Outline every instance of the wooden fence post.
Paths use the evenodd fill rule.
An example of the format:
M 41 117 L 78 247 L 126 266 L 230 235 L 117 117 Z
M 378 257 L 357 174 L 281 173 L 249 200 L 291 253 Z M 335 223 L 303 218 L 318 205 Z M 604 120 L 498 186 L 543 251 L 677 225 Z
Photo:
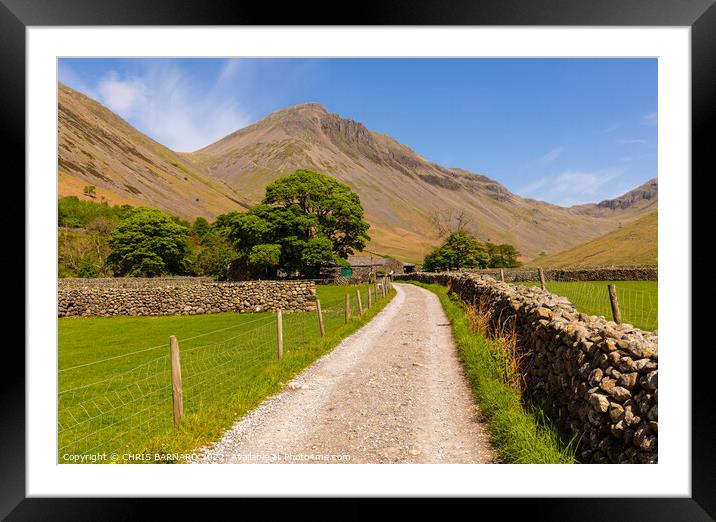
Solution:
M 316 299 L 317 305 L 317 311 L 319 323 L 319 325 L 321 337 L 325 337 L 325 331 L 320 300 Z
M 609 283 L 608 288 L 612 312 L 614 322 L 620 324 L 622 321 L 621 314 L 619 308 L 617 294 L 615 285 Z
M 369 310 L 372 306 L 372 302 L 371 287 L 370 283 L 367 287 L 368 305 Z
M 546 287 L 544 273 L 542 267 L 538 268 L 540 282 L 542 290 L 546 290 Z
M 345 298 L 345 323 L 347 324 L 350 320 L 350 295 L 346 293 Z
M 358 306 L 359 315 L 363 316 L 363 310 L 360 292 L 360 289 L 356 289 L 357 300 Z
M 181 370 L 179 347 L 177 337 L 172 335 L 170 338 L 170 350 L 171 372 L 172 390 L 173 412 L 174 422 L 175 428 L 179 426 L 183 419 L 182 377 Z
M 282 315 L 282 310 L 277 308 L 277 337 L 278 359 L 281 360 L 283 356 L 283 338 Z
M 504 271 L 501 267 L 500 272 L 500 279 L 503 283 L 505 281 L 504 276 Z

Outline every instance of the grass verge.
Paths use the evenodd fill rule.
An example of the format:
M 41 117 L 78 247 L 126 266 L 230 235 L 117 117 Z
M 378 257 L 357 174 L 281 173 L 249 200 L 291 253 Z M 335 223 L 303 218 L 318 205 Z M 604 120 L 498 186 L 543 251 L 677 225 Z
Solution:
M 465 305 L 457 296 L 451 295 L 446 287 L 435 284 L 426 284 L 414 281 L 405 281 L 427 289 L 438 296 L 451 323 L 453 333 L 469 383 L 486 419 L 495 449 L 504 463 L 575 463 L 575 442 L 565 442 L 557 429 L 537 406 L 526 405 L 505 371 L 504 362 L 506 349 L 502 338 L 489 339 L 482 332 L 472 329 Z

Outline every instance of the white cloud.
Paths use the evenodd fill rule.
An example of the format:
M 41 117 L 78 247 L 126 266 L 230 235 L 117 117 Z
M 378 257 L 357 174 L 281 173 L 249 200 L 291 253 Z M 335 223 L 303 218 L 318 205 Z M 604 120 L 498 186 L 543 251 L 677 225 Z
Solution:
M 601 201 L 605 191 L 613 180 L 625 172 L 624 168 L 611 168 L 595 171 L 566 170 L 556 175 L 541 178 L 525 186 L 518 193 L 524 196 L 551 202 L 558 205 L 567 206 Z
M 130 117 L 136 109 L 146 103 L 146 87 L 143 81 L 138 78 L 130 78 L 123 80 L 118 79 L 116 73 L 110 73 L 99 81 L 97 85 L 96 90 L 103 103 L 113 111 L 118 113 L 125 117 Z
M 228 59 L 222 68 L 217 80 L 217 83 L 222 83 L 231 79 L 239 72 L 240 68 L 241 61 L 238 59 Z
M 184 152 L 197 150 L 247 125 L 250 121 L 234 94 L 229 81 L 241 72 L 237 60 L 229 60 L 210 83 L 201 84 L 197 78 L 185 73 L 176 63 L 156 62 L 149 60 L 140 72 L 130 76 L 123 76 L 115 71 L 108 72 L 95 85 L 82 90 L 127 120 L 141 131 L 160 143 L 176 151 Z
M 558 147 L 553 149 L 546 154 L 540 158 L 540 162 L 545 165 L 553 163 L 562 153 L 564 149 L 563 147 Z
M 60 60 L 58 69 L 59 77 L 59 81 L 64 84 L 70 86 L 92 98 L 97 99 L 98 97 L 97 93 L 87 84 L 75 70 L 75 69 L 64 60 Z
M 620 126 L 620 124 L 616 123 L 618 124 L 614 124 L 604 129 L 602 132 L 606 134 L 609 134 L 613 132 L 619 128 Z
M 641 122 L 642 125 L 650 125 L 657 124 L 658 122 L 658 113 L 656 112 L 650 112 L 648 113 L 642 117 Z
M 619 144 L 646 144 L 649 142 L 645 139 L 623 139 L 618 141 Z

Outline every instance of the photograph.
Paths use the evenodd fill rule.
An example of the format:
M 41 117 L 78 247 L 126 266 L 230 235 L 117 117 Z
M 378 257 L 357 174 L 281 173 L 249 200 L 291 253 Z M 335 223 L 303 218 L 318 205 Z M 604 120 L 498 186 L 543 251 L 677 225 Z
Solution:
M 57 64 L 57 303 L 58 331 L 57 462 L 61 464 L 267 463 L 410 464 L 658 464 L 658 59 L 650 58 L 221 58 L 59 58 Z
M 148 505 L 173 514 L 257 505 L 299 517 L 301 503 L 319 518 L 373 519 L 384 499 L 403 499 L 421 515 L 430 500 L 461 500 L 476 510 L 495 507 L 538 520 L 715 520 L 713 428 L 707 344 L 696 335 L 709 320 L 692 283 L 705 256 L 695 240 L 710 218 L 695 217 L 709 191 L 701 186 L 712 166 L 715 0 L 640 0 L 495 2 L 358 7 L 340 23 L 318 19 L 316 10 L 269 7 L 156 0 L 91 3 L 0 0 L 3 72 L 1 121 L 8 152 L 25 201 L 25 349 L 8 351 L 2 397 L 1 520 L 125 520 L 145 517 Z

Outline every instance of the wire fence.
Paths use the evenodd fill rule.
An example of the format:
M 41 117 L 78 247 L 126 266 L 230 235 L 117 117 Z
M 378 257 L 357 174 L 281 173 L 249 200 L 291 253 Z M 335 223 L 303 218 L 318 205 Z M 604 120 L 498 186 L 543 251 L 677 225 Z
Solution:
M 609 292 L 609 285 L 613 285 L 616 289 L 617 303 L 622 322 L 631 324 L 638 328 L 648 331 L 658 330 L 658 281 L 585 281 L 569 279 L 562 275 L 558 281 L 545 278 L 545 286 L 548 291 L 568 298 L 581 313 L 602 316 L 610 320 L 614 319 Z M 516 283 L 530 286 L 535 285 L 540 287 L 540 282 L 538 278 L 534 281 Z
M 172 366 L 168 343 L 59 369 L 58 418 L 58 462 L 63 463 L 92 462 L 84 459 L 96 454 L 104 454 L 106 460 L 141 460 L 143 449 L 152 437 L 176 428 L 173 412 Z M 235 395 L 250 386 L 270 364 L 278 360 L 278 325 L 276 312 L 265 312 L 250 315 L 237 315 L 237 325 L 178 340 L 180 356 L 183 414 L 187 415 L 230 402 Z M 329 335 L 372 305 L 388 298 L 378 286 L 372 284 L 369 297 L 369 285 L 345 287 L 320 303 L 325 334 Z M 303 349 L 322 336 L 317 312 L 282 313 L 283 355 Z M 127 365 L 139 359 L 143 361 L 125 369 Z

